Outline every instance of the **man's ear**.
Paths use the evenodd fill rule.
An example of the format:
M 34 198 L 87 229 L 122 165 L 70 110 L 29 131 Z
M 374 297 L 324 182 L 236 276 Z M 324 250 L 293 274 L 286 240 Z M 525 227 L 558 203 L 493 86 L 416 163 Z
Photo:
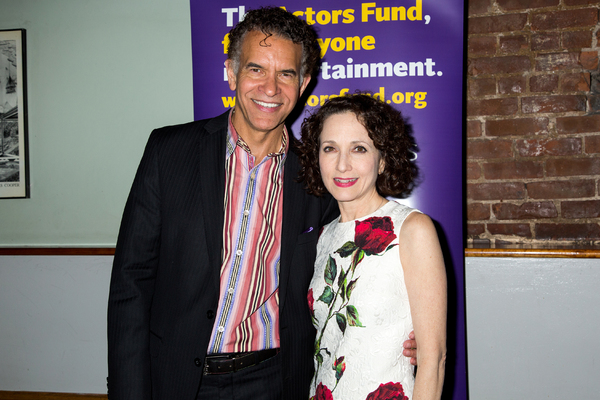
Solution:
M 233 64 L 234 64 L 232 60 L 228 58 L 225 62 L 226 69 L 227 71 L 228 83 L 231 90 L 234 91 L 236 90 L 236 75 L 234 71 Z
M 297 97 L 301 97 L 304 91 L 308 85 L 311 79 L 311 76 L 309 75 L 305 75 L 301 86 L 299 92 L 299 96 Z

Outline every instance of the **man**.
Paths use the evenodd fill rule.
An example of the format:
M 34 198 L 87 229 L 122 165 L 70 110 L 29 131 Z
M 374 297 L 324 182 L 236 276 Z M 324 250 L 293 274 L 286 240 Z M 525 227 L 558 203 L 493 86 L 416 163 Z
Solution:
M 284 123 L 318 68 L 319 52 L 315 33 L 307 24 L 280 8 L 253 9 L 231 32 L 227 68 L 230 89 L 236 91 L 236 108 L 215 118 L 154 130 L 148 142 L 125 208 L 115 254 L 109 298 L 108 321 L 109 395 L 111 399 L 306 399 L 312 373 L 314 333 L 306 296 L 312 274 L 319 229 L 339 213 L 331 197 L 319 198 L 308 195 L 296 181 L 299 165 L 292 147 L 294 138 L 286 132 Z

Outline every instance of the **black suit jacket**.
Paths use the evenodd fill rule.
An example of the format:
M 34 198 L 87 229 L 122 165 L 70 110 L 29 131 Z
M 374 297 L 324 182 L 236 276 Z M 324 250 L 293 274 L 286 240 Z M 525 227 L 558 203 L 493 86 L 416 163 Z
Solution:
M 125 207 L 116 249 L 111 279 L 108 310 L 108 345 L 109 395 L 111 399 L 194 399 L 202 377 L 202 368 L 218 304 L 223 225 L 224 173 L 228 111 L 219 117 L 155 130 L 150 136 Z M 319 198 L 308 195 L 296 181 L 299 166 L 296 154 L 289 151 L 284 166 L 283 213 L 279 297 L 281 350 L 284 399 L 306 399 L 313 368 L 312 356 L 315 332 L 310 319 L 306 296 L 313 270 L 318 234 L 321 226 L 337 216 L 337 207 L 331 197 Z

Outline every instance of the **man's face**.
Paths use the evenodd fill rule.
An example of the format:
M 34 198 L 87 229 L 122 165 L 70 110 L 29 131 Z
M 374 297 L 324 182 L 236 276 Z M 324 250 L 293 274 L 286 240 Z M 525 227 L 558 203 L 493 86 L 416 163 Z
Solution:
M 226 62 L 229 85 L 230 89 L 236 91 L 236 104 L 233 122 L 235 129 L 241 136 L 249 139 L 251 136 L 267 134 L 282 129 L 286 118 L 290 114 L 310 80 L 310 76 L 305 76 L 302 85 L 300 74 L 302 51 L 302 46 L 291 41 L 277 36 L 271 36 L 266 39 L 264 33 L 256 31 L 250 31 L 246 36 L 242 44 L 238 70 L 236 75 L 231 60 Z

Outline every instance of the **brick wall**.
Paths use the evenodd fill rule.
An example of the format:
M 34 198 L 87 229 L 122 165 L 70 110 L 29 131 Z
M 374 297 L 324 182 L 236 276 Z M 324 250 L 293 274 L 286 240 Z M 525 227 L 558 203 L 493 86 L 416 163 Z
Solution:
M 600 1 L 584 0 L 469 0 L 468 5 L 467 129 L 467 232 L 469 241 L 481 241 L 540 244 L 544 243 L 597 244 L 600 240 L 600 71 L 598 67 Z

